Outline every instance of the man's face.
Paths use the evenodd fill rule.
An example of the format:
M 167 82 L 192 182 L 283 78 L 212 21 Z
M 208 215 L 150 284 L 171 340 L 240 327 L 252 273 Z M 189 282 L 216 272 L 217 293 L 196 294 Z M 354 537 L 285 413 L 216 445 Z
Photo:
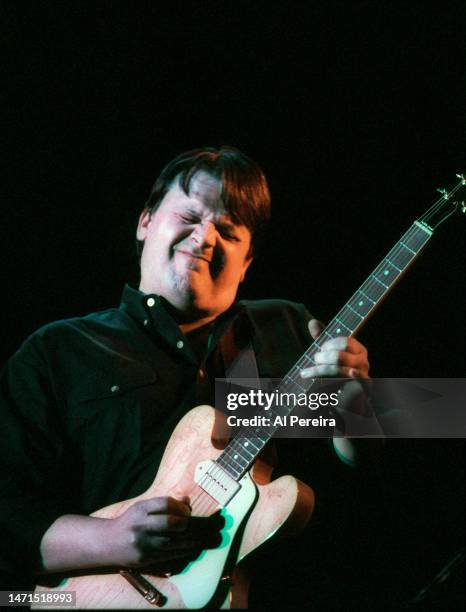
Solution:
M 249 230 L 244 225 L 235 225 L 228 216 L 221 200 L 222 183 L 204 171 L 199 171 L 192 178 L 187 196 L 176 179 L 152 217 L 148 210 L 143 211 L 138 224 L 137 238 L 145 242 L 141 259 L 141 275 L 140 290 L 147 294 L 152 293 L 162 296 L 187 318 L 192 320 L 217 316 L 226 310 L 234 301 L 239 284 L 243 279 L 251 260 L 248 256 L 251 238 Z

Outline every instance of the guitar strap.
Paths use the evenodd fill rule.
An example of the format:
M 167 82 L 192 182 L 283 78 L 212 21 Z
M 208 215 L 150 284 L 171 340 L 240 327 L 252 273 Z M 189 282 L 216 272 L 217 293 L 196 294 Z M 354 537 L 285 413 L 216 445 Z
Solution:
M 224 366 L 225 378 L 232 379 L 254 379 L 254 387 L 260 388 L 259 371 L 253 341 L 248 339 L 252 336 L 252 328 L 257 329 L 257 317 L 253 317 L 249 311 L 249 320 L 243 321 L 244 325 L 237 320 L 230 325 L 222 336 L 219 342 L 220 351 Z M 254 477 L 257 483 L 266 484 L 269 480 L 271 471 L 277 466 L 278 460 L 276 445 L 274 440 L 267 444 L 259 456 L 261 460 L 262 470 L 254 469 Z M 253 326 L 251 319 L 255 322 Z M 264 471 L 264 466 L 268 466 Z
M 259 371 L 252 341 L 250 341 L 245 344 L 241 337 L 243 334 L 241 333 L 240 326 L 236 325 L 234 320 L 233 325 L 229 325 L 220 340 L 219 344 L 225 372 L 225 378 L 234 378 L 239 379 L 244 378 L 255 379 L 259 379 Z

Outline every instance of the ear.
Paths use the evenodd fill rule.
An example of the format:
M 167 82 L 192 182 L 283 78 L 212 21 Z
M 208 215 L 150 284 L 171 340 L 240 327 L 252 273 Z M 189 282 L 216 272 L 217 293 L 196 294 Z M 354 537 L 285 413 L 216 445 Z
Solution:
M 144 208 L 139 218 L 136 235 L 137 240 L 144 241 L 146 237 L 149 224 L 151 220 L 151 210 L 148 208 Z
M 245 260 L 243 269 L 242 274 L 240 280 L 240 282 L 243 282 L 247 271 L 253 260 L 253 257 L 250 257 Z

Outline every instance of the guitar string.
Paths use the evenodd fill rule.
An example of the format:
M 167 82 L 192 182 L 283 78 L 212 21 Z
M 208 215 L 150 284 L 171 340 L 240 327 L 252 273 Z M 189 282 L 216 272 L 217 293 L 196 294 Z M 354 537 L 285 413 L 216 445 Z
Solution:
M 304 390 L 296 381 L 296 374 L 307 365 L 315 363 L 313 356 L 320 347 L 320 338 L 325 334 L 331 337 L 336 337 L 336 329 L 332 329 L 340 322 L 352 335 L 356 329 L 378 305 L 382 299 L 412 262 L 428 241 L 430 236 L 426 239 L 425 235 L 420 233 L 420 228 L 414 223 L 374 270 L 368 278 L 354 294 L 347 303 L 332 320 L 322 333 L 302 356 L 291 370 L 283 377 L 290 383 Z M 239 471 L 226 461 L 233 449 L 236 457 L 240 456 L 249 465 L 266 443 L 259 437 L 259 447 L 252 443 L 257 453 L 247 451 L 251 458 L 242 456 L 239 447 L 243 448 L 248 442 L 246 433 L 257 435 L 263 428 L 257 428 L 245 427 L 233 438 L 227 448 L 217 459 L 217 465 L 232 468 L 235 473 L 240 475 L 243 470 Z M 363 316 L 354 309 L 354 315 L 362 318 L 355 320 L 355 326 L 348 310 L 355 302 L 359 293 L 374 295 L 373 290 L 377 285 L 380 268 L 386 268 L 387 264 L 398 271 L 388 285 L 383 284 L 384 288 L 379 297 L 375 296 L 376 300 Z M 427 223 L 465 183 L 463 179 L 448 192 L 448 198 L 441 196 L 418 220 Z M 406 263 L 398 262 L 398 258 L 407 248 L 401 243 L 404 239 L 408 244 L 412 237 L 422 236 L 421 245 L 415 245 L 419 247 Z M 396 261 L 403 267 L 393 266 L 392 261 Z M 207 475 L 199 484 L 207 482 Z M 209 473 L 213 479 L 215 471 Z M 266 432 L 266 440 L 270 432 Z M 244 440 L 243 445 L 239 443 Z M 368 298 L 372 301 L 372 297 Z
M 348 305 L 363 288 L 370 294 L 377 284 L 376 280 L 372 278 L 372 275 L 376 276 L 381 267 L 384 267 L 384 263 L 389 256 L 391 261 L 396 261 L 399 255 L 406 252 L 406 248 L 400 243 L 404 240 L 408 243 L 414 237 L 422 236 L 423 240 L 418 246 L 418 250 L 407 261 L 403 266 L 401 270 L 385 288 L 374 304 L 373 304 L 364 317 L 365 318 L 372 312 L 392 286 L 409 266 L 428 241 L 431 235 L 426 238 L 426 232 L 413 223 L 412 225 L 383 259 L 381 263 L 375 268 L 373 272 L 355 293 L 337 315 L 329 324 L 317 339 L 301 357 L 292 369 L 286 374 L 284 378 L 289 379 L 292 383 L 297 384 L 294 379 L 297 372 L 308 362 L 314 363 L 312 356 L 312 351 L 316 352 L 319 347 L 318 342 L 324 332 L 331 336 L 331 329 L 336 323 L 335 319 L 344 312 Z M 246 433 L 256 431 L 248 427 L 244 427 L 234 437 L 228 446 L 216 462 L 225 467 L 230 466 L 227 460 L 233 450 L 241 455 L 239 448 L 242 439 L 247 439 Z M 256 455 L 253 453 L 249 459 L 246 457 L 241 457 L 246 463 L 245 469 L 253 461 Z M 445 198 L 441 198 L 433 208 L 446 202 Z M 352 334 L 355 332 L 348 327 Z M 234 467 L 234 472 L 239 472 Z M 263 449 L 261 445 L 258 450 Z M 239 475 L 245 470 L 243 468 Z M 342 323 L 346 327 L 345 322 Z
M 443 196 L 432 205 L 419 219 L 419 221 L 428 223 L 426 222 L 430 219 L 450 200 L 451 196 L 455 194 L 461 187 L 465 185 L 464 179 L 463 179 L 450 190 L 447 190 L 447 199 Z M 439 227 L 437 226 L 445 219 L 443 219 L 437 223 L 435 227 Z
M 283 379 L 292 384 L 302 388 L 296 381 L 296 374 L 306 365 L 315 363 L 313 356 L 320 347 L 320 340 L 323 334 L 334 337 L 339 322 L 348 329 L 350 335 L 354 334 L 359 325 L 369 316 L 402 275 L 413 262 L 430 238 L 417 224 L 413 223 L 402 237 L 388 253 L 360 287 L 324 330 Z M 257 435 L 261 428 L 243 427 L 216 461 L 223 466 L 232 468 L 240 477 L 242 472 L 251 464 L 257 454 L 251 454 L 251 458 L 243 457 L 239 449 L 242 445 L 241 441 L 247 439 L 253 431 Z M 466 184 L 464 178 L 446 193 L 448 197 L 441 196 L 417 221 L 421 223 L 428 223 L 446 204 L 457 191 Z M 359 294 L 366 295 L 367 292 L 369 301 L 373 301 L 371 295 L 377 298 L 364 315 L 360 315 L 354 308 L 354 314 L 362 319 L 353 321 L 350 313 L 352 305 L 355 305 Z M 404 263 L 397 258 L 402 254 L 406 255 L 406 248 L 403 241 L 409 244 L 413 237 L 420 238 L 420 242 L 409 247 L 413 246 L 413 255 Z M 394 267 L 397 271 L 387 285 L 379 280 L 379 275 L 382 269 L 387 267 L 387 262 L 390 268 Z M 231 465 L 231 456 L 234 450 L 234 458 L 239 456 L 247 463 L 240 472 Z M 385 287 L 378 297 L 373 292 L 379 282 Z M 435 228 L 454 212 L 453 210 L 436 223 Z M 259 453 L 265 444 L 260 437 L 260 444 L 256 449 Z M 402 268 L 397 268 L 399 263 Z M 242 465 L 234 459 L 237 464 Z M 397 264 L 393 265 L 396 260 Z
M 296 374 L 307 365 L 315 363 L 313 356 L 320 347 L 320 340 L 324 334 L 332 338 L 337 336 L 336 331 L 340 322 L 352 335 L 360 324 L 368 317 L 384 297 L 426 244 L 430 237 L 420 234 L 420 228 L 414 223 L 389 252 L 347 303 L 332 320 L 322 333 L 302 356 L 295 365 L 285 376 L 288 386 L 290 382 L 295 387 L 305 390 L 296 380 Z M 241 463 L 234 458 L 240 457 L 248 465 L 252 462 L 268 440 L 270 432 L 262 427 L 243 427 L 239 433 L 233 438 L 228 446 L 221 455 L 217 458 L 216 465 L 223 467 L 230 467 L 239 477 L 243 470 L 239 471 L 231 465 L 231 453 L 235 451 L 233 459 L 241 468 Z M 419 218 L 419 222 L 426 223 L 433 217 L 464 184 L 464 180 L 462 180 L 448 192 L 448 197 L 441 197 Z M 404 263 L 398 261 L 398 257 L 407 250 L 402 243 L 404 239 L 408 244 L 412 238 L 422 236 L 421 242 L 412 249 L 415 253 Z M 364 314 L 360 315 L 351 305 L 355 305 L 359 293 L 368 294 L 368 299 L 374 302 Z M 387 265 L 397 271 L 393 276 L 388 285 L 378 280 L 382 268 L 387 269 Z M 211 468 L 198 484 L 201 488 L 212 478 L 221 474 L 221 469 Z M 244 447 L 250 442 L 256 452 L 247 451 L 250 457 L 243 457 Z M 372 292 L 379 282 L 384 286 L 382 293 L 378 296 Z M 254 431 L 259 441 L 258 447 L 249 439 Z M 267 433 L 265 441 L 258 435 L 260 431 Z M 354 316 L 361 317 L 354 320 Z M 401 269 L 396 265 L 400 263 Z M 355 312 L 353 316 L 349 311 Z M 373 294 L 376 300 L 372 300 Z M 283 388 L 283 382 L 279 388 Z M 230 458 L 230 464 L 226 460 Z M 397 264 L 393 264 L 395 260 Z

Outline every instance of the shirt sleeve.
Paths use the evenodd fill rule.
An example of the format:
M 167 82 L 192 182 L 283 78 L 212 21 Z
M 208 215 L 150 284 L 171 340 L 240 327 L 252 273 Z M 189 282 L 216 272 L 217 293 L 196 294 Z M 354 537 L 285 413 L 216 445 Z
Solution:
M 64 478 L 62 473 L 63 459 L 63 437 L 60 433 L 60 421 L 46 362 L 34 340 L 30 338 L 7 364 L 0 375 L 0 418 L 2 438 L 0 444 L 0 526 L 2 537 L 2 551 L 0 555 L 0 576 L 2 583 L 11 579 L 22 585 L 32 582 L 35 568 L 40 566 L 40 544 L 43 534 L 56 519 L 66 512 Z

